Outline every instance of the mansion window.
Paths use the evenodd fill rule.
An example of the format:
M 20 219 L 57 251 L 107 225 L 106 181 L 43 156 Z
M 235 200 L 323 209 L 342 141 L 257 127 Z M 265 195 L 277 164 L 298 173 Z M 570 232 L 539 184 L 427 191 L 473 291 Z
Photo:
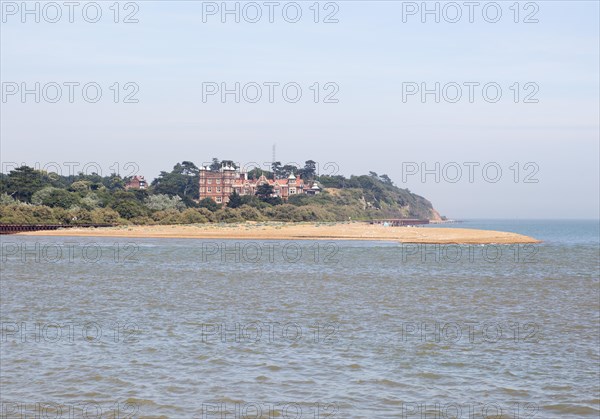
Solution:
M 296 189 L 294 188 L 290 188 L 289 190 L 289 194 L 296 194 Z
M 216 179 L 216 184 L 220 184 L 221 183 L 221 179 Z
M 217 187 L 216 190 L 217 192 L 221 192 L 221 187 Z
M 222 203 L 222 198 L 220 197 L 216 197 L 216 202 L 218 203 Z
M 207 179 L 207 183 L 210 184 L 212 184 L 212 179 L 208 178 L 210 179 Z
M 212 192 L 212 187 L 208 187 L 207 190 L 209 193 Z
M 201 187 L 200 189 L 200 193 L 204 193 L 206 188 L 205 187 Z

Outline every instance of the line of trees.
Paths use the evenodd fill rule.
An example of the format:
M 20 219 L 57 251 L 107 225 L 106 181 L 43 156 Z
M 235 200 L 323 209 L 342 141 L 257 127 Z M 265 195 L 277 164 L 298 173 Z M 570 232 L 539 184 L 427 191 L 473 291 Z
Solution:
M 326 189 L 317 196 L 300 195 L 292 196 L 286 203 L 277 197 L 272 197 L 273 189 L 270 185 L 260 185 L 255 196 L 243 196 L 233 193 L 226 207 L 209 199 L 199 200 L 199 168 L 191 161 L 178 162 L 171 171 L 161 171 L 158 177 L 151 182 L 148 189 L 140 190 L 124 188 L 130 179 L 114 173 L 104 177 L 94 173 L 63 176 L 22 166 L 6 174 L 0 173 L 0 223 L 53 223 L 76 224 L 92 223 L 135 224 L 183 224 L 213 222 L 227 222 L 275 220 L 284 221 L 336 221 L 377 217 L 408 217 L 431 218 L 433 211 L 429 201 L 404 189 L 397 188 L 386 174 L 380 176 L 373 172 L 362 176 L 317 176 L 315 161 L 309 159 L 301 169 L 275 161 L 268 172 L 258 168 L 249 172 L 249 176 L 257 178 L 261 175 L 280 178 L 292 173 L 307 180 L 316 180 Z M 221 160 L 214 158 L 210 166 L 210 170 L 218 170 L 224 165 L 237 167 L 232 160 Z

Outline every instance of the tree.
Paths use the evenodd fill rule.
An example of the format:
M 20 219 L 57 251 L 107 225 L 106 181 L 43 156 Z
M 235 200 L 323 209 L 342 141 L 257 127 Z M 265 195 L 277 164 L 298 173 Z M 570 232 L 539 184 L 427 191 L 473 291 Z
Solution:
M 188 199 L 197 199 L 199 196 L 199 169 L 194 163 L 187 161 L 176 164 L 171 172 L 167 172 L 161 171 L 157 179 L 152 182 L 152 186 L 155 193 L 162 194 L 166 194 L 172 196 L 177 195 L 185 201 Z
M 149 211 L 144 205 L 144 198 L 135 192 L 127 191 L 117 191 L 112 194 L 112 200 L 110 207 L 119 213 L 122 218 L 130 219 L 147 215 Z
M 80 180 L 74 182 L 70 185 L 69 189 L 76 192 L 84 192 L 90 190 L 91 181 Z
M 199 174 L 199 168 L 192 162 L 188 161 L 184 161 L 180 164 L 181 170 L 181 174 L 188 176 L 195 176 Z
M 281 162 L 277 161 L 272 163 L 271 167 L 274 179 L 275 178 L 281 178 L 282 176 L 282 167 Z
M 264 200 L 265 199 L 269 198 L 273 194 L 274 190 L 273 186 L 267 183 L 263 183 L 257 187 L 255 195 L 259 197 Z
M 219 171 L 220 167 L 221 169 L 221 164 L 218 158 L 212 158 L 212 162 L 210 166 L 209 167 L 211 171 Z
M 72 179 L 73 183 L 81 181 L 88 182 L 90 183 L 88 184 L 100 184 L 103 182 L 104 178 L 98 174 L 94 172 L 91 174 L 85 174 L 81 172 L 80 172 Z M 114 177 L 117 174 L 113 174 Z
M 47 186 L 33 193 L 29 201 L 31 203 L 35 205 L 48 205 L 51 195 L 57 191 L 60 191 L 60 189 L 49 186 Z
M 199 208 L 205 208 L 211 211 L 212 212 L 214 212 L 221 208 L 221 206 L 215 202 L 215 201 L 210 198 L 203 198 L 205 199 L 200 200 L 198 204 Z
M 241 196 L 234 190 L 232 194 L 229 196 L 229 200 L 227 206 L 227 207 L 232 208 L 237 208 L 243 205 L 243 202 Z
M 126 219 L 131 219 L 135 217 L 143 216 L 147 214 L 146 210 L 141 204 L 136 201 L 132 200 L 124 200 L 116 203 L 113 207 L 114 210 L 118 212 L 120 216 Z
M 297 167 L 292 165 L 284 165 L 281 170 L 281 177 L 285 178 L 289 177 L 289 175 L 296 172 L 297 171 Z
M 68 209 L 78 204 L 80 200 L 76 194 L 68 192 L 67 190 L 48 186 L 34 193 L 31 197 L 31 202 L 36 205 L 44 205 L 50 207 L 60 207 L 66 209 Z
M 221 166 L 229 166 L 234 168 L 235 169 L 239 168 L 238 167 L 233 160 L 222 160 L 221 162 Z
M 272 178 L 274 175 L 273 173 L 256 167 L 248 171 L 248 177 L 251 179 L 257 179 L 261 176 L 263 175 L 268 178 Z
M 386 185 L 393 186 L 393 182 L 392 181 L 387 174 L 384 174 L 380 176 L 380 178 Z
M 198 198 L 199 192 L 199 170 L 197 166 L 193 163 L 188 161 L 184 161 L 180 164 L 177 164 L 174 168 L 173 173 L 182 177 L 183 190 L 180 190 L 179 196 L 183 198 L 187 197 L 190 198 Z
M 11 171 L 6 178 L 6 184 L 2 186 L 8 194 L 16 199 L 26 202 L 30 202 L 32 195 L 37 191 L 50 183 L 42 180 L 42 172 L 33 169 L 33 168 L 26 166 L 22 166 Z
M 121 176 L 115 173 L 114 173 L 109 176 L 104 178 L 103 184 L 112 192 L 119 190 L 124 190 L 125 188 L 125 182 L 121 177 Z
M 283 203 L 283 199 L 277 196 L 272 196 L 261 200 L 265 203 L 274 206 L 282 205 Z
M 350 180 L 341 175 L 330 176 L 328 175 L 322 175 L 318 177 L 319 184 L 326 188 L 339 188 L 339 189 L 355 187 L 360 187 L 360 185 L 352 185 Z
M 101 206 L 101 202 L 97 195 L 94 193 L 90 193 L 81 198 L 78 204 L 79 205 L 84 209 L 88 210 L 92 210 L 97 208 Z
M 306 162 L 305 160 L 305 165 L 303 168 L 299 170 L 299 173 L 302 177 L 303 178 L 307 180 L 312 180 L 315 178 L 316 174 L 316 162 L 312 160 L 307 160 Z
M 268 205 L 257 196 L 255 195 L 242 195 L 241 198 L 242 204 L 245 205 L 255 208 L 263 208 Z

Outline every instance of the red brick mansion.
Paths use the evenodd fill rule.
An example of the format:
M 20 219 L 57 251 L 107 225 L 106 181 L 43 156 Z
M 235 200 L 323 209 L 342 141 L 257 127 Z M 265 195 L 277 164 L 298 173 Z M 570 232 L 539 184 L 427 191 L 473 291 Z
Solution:
M 267 179 L 264 175 L 256 179 L 248 179 L 248 173 L 242 172 L 230 166 L 225 166 L 217 171 L 212 171 L 207 167 L 200 167 L 199 199 L 209 198 L 213 199 L 216 203 L 223 204 L 228 203 L 230 195 L 235 191 L 240 195 L 255 195 L 258 187 L 263 184 L 268 184 L 273 186 L 273 196 L 286 200 L 291 196 L 298 194 L 316 194 L 320 193 L 321 189 L 315 181 L 309 186 L 301 179 L 292 174 L 286 179 Z

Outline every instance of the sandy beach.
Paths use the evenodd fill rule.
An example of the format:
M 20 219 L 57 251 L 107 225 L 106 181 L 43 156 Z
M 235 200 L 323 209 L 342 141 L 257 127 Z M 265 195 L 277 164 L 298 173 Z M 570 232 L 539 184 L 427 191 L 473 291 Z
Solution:
M 176 238 L 199 239 L 247 239 L 270 240 L 351 240 L 392 241 L 407 243 L 456 244 L 490 244 L 539 243 L 536 239 L 515 233 L 472 229 L 456 228 L 388 227 L 363 223 L 264 223 L 248 222 L 241 224 L 216 224 L 149 226 L 126 226 L 103 228 L 73 228 L 57 230 L 20 233 L 20 235 L 41 236 L 107 237 L 140 238 Z

